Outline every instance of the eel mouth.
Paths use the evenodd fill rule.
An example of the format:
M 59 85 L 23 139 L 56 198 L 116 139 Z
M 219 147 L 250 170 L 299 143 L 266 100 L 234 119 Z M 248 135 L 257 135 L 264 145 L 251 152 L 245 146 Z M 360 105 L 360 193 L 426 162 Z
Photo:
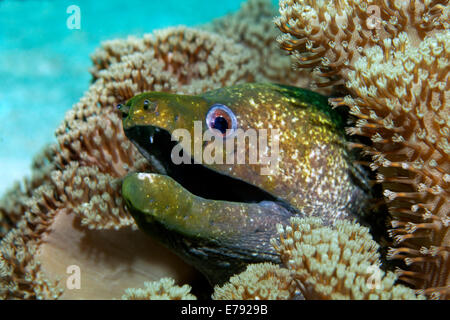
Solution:
M 191 164 L 174 164 L 171 158 L 172 149 L 176 146 L 178 142 L 171 139 L 171 135 L 167 130 L 157 127 L 149 125 L 143 126 L 134 126 L 124 130 L 126 135 L 156 170 L 158 174 L 163 174 L 169 176 L 190 192 L 195 195 L 206 199 L 248 203 L 258 203 L 264 201 L 270 201 L 279 203 L 292 210 L 291 206 L 255 185 L 251 184 L 239 179 L 228 176 L 200 164 L 195 164 L 191 158 Z

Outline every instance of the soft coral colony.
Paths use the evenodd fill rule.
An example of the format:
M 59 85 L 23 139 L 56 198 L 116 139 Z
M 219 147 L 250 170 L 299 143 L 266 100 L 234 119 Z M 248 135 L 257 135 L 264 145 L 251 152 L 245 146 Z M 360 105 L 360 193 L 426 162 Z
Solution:
M 280 238 L 271 241 L 283 260 L 283 266 L 268 264 L 252 265 L 213 292 L 214 299 L 334 299 L 351 298 L 416 299 L 414 291 L 395 282 L 397 277 L 429 297 L 445 299 L 449 297 L 449 234 L 448 230 L 449 160 L 448 60 L 449 56 L 448 5 L 446 1 L 411 1 L 390 3 L 386 1 L 280 1 L 280 16 L 274 22 L 284 34 L 278 37 L 282 47 L 292 54 L 300 70 L 291 70 L 289 57 L 284 56 L 274 39 L 278 34 L 272 20 L 274 13 L 268 0 L 250 0 L 239 12 L 205 26 L 206 31 L 186 28 L 168 28 L 143 37 L 105 42 L 92 56 L 94 81 L 89 90 L 67 115 L 57 132 L 58 144 L 47 148 L 34 162 L 33 173 L 22 188 L 18 185 L 5 195 L 0 206 L 0 297 L 5 298 L 111 298 L 142 299 L 194 299 L 187 286 L 179 287 L 173 282 L 192 283 L 197 274 L 180 260 L 146 238 L 138 231 L 122 202 L 120 194 L 120 178 L 130 171 L 153 170 L 124 136 L 120 119 L 114 107 L 139 93 L 152 90 L 193 94 L 241 82 L 271 81 L 311 88 L 327 94 L 339 86 L 346 88 L 348 95 L 331 100 L 335 106 L 347 105 L 358 120 L 348 133 L 371 137 L 371 144 L 350 143 L 349 147 L 360 148 L 372 157 L 371 168 L 377 171 L 377 182 L 381 183 L 392 217 L 392 242 L 388 258 L 404 260 L 405 268 L 383 272 L 381 286 L 372 289 L 365 285 L 369 276 L 366 271 L 369 265 L 380 265 L 377 243 L 372 240 L 367 228 L 347 222 L 325 227 L 318 218 L 292 219 L 290 226 L 279 226 Z M 64 285 L 66 264 L 77 264 L 88 274 L 85 288 L 75 296 Z M 376 5 L 381 11 L 376 28 L 368 28 L 368 5 Z M 97 281 L 100 273 L 105 281 Z
M 332 100 L 335 106 L 344 105 L 350 106 L 350 112 L 358 118 L 355 127 L 349 128 L 349 133 L 369 137 L 372 145 L 352 145 L 361 148 L 372 157 L 371 169 L 377 170 L 377 182 L 382 184 L 392 217 L 390 233 L 394 241 L 389 252 L 389 259 L 403 259 L 407 269 L 397 269 L 399 277 L 430 296 L 445 298 L 450 294 L 449 281 L 449 192 L 450 152 L 448 140 L 449 130 L 449 87 L 448 78 L 450 45 L 448 1 L 280 1 L 280 16 L 275 22 L 285 34 L 279 38 L 282 47 L 295 54 L 299 68 L 309 68 L 324 79 L 321 85 L 343 83 L 349 92 L 348 96 Z M 370 17 L 368 9 L 371 5 L 378 9 L 379 15 L 378 25 L 372 26 L 368 24 Z

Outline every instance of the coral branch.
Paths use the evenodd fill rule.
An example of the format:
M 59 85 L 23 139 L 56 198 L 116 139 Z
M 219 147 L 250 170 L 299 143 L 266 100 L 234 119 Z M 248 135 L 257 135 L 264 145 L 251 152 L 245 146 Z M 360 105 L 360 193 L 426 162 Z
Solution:
M 291 225 L 286 226 L 278 225 L 280 240 L 272 239 L 272 243 L 279 254 L 285 266 L 292 272 L 305 299 L 417 299 L 414 291 L 401 285 L 394 285 L 396 278 L 395 274 L 391 272 L 386 273 L 380 269 L 379 255 L 377 251 L 380 246 L 372 239 L 368 229 L 357 224 L 346 221 L 336 221 L 333 227 L 323 226 L 321 218 L 291 218 Z M 419 296 L 420 300 L 425 297 Z

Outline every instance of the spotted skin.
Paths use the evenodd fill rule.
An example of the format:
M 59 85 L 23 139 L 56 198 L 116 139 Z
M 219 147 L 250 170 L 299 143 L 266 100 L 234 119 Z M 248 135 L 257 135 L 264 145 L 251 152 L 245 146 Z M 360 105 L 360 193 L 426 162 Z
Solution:
M 121 108 L 124 113 L 123 126 L 126 134 L 150 161 L 159 155 L 153 152 L 151 144 L 144 146 L 146 139 L 145 135 L 156 128 L 171 134 L 176 129 L 186 129 L 193 138 L 195 131 L 194 121 L 201 121 L 206 132 L 205 118 L 212 105 L 223 104 L 233 112 L 237 121 L 237 128 L 243 131 L 265 129 L 269 132 L 275 129 L 280 133 L 278 137 L 268 135 L 267 148 L 258 148 L 257 142 L 250 139 L 245 145 L 245 163 L 239 164 L 213 163 L 202 165 L 206 170 L 243 182 L 267 193 L 271 197 L 257 201 L 229 201 L 221 199 L 209 199 L 192 193 L 173 179 L 162 164 L 160 173 L 135 173 L 125 178 L 122 193 L 131 212 L 141 229 L 158 238 L 205 274 L 212 283 L 222 283 L 231 275 L 244 269 L 246 264 L 253 262 L 270 261 L 278 263 L 279 259 L 270 244 L 270 238 L 276 236 L 276 223 L 287 223 L 292 215 L 320 216 L 328 223 L 341 219 L 352 219 L 360 214 L 368 195 L 360 187 L 365 183 L 345 147 L 345 138 L 342 119 L 328 106 L 326 97 L 303 89 L 266 83 L 251 83 L 219 89 L 195 96 L 180 95 L 156 92 L 144 93 L 132 98 Z M 269 174 L 261 174 L 261 163 L 250 163 L 250 151 L 257 149 L 266 157 L 273 156 L 272 140 L 277 139 L 279 151 L 276 164 L 270 167 Z M 193 147 L 183 149 L 190 156 L 195 154 Z M 227 151 L 224 144 L 223 150 L 224 158 Z M 229 190 L 235 189 L 231 181 Z M 142 128 L 153 128 L 149 132 Z M 196 181 L 199 185 L 205 181 Z

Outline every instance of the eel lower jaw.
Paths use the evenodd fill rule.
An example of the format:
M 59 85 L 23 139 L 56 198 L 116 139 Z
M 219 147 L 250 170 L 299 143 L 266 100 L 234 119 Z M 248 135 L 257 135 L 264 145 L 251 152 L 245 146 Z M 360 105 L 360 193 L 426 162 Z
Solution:
M 125 128 L 125 134 L 136 146 L 154 168 L 157 173 L 169 176 L 180 184 L 187 190 L 193 194 L 206 199 L 213 200 L 222 200 L 234 202 L 249 203 L 258 203 L 264 201 L 270 201 L 279 203 L 288 210 L 295 212 L 296 210 L 282 200 L 274 196 L 258 187 L 239 179 L 225 175 L 200 164 L 173 164 L 171 157 L 171 152 L 177 143 L 177 141 L 172 141 L 171 135 L 167 130 L 154 126 L 149 125 L 147 126 L 136 126 Z
M 277 223 L 287 224 L 295 210 L 291 206 L 267 192 L 247 182 L 227 176 L 199 164 L 185 164 L 175 165 L 171 159 L 171 151 L 176 144 L 168 131 L 152 126 L 137 126 L 125 129 L 126 136 L 132 141 L 158 172 L 154 173 L 132 173 L 125 178 L 122 185 L 122 194 L 129 209 L 140 229 L 156 238 L 205 275 L 212 285 L 221 284 L 234 274 L 242 272 L 249 263 L 265 262 L 280 263 L 279 257 L 270 243 L 270 239 L 277 233 L 276 228 Z

